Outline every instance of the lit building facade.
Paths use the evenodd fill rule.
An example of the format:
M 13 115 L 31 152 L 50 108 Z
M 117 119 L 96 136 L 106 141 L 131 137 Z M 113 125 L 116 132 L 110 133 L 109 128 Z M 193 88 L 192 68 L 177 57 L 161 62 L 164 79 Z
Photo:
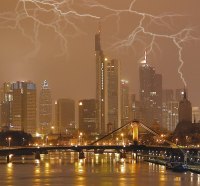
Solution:
M 179 103 L 179 109 L 178 107 L 179 117 L 179 123 L 184 122 L 192 123 L 192 107 L 190 102 L 187 98 L 186 91 L 184 91 L 183 98 Z
M 1 99 L 0 103 L 1 107 L 0 112 L 1 110 L 1 126 L 4 127 L 10 128 L 10 127 L 12 123 L 12 107 L 13 95 L 12 84 L 10 83 L 4 83 L 2 88 L 1 91 Z
M 139 69 L 140 90 L 140 96 L 142 116 L 142 120 L 145 124 L 150 126 L 154 123 L 162 124 L 162 75 L 160 74 L 156 74 L 155 69 L 148 64 L 147 65 L 146 55 L 145 53 L 145 58 L 141 63 Z
M 131 112 L 129 95 L 129 86 L 128 81 L 124 80 L 121 80 L 121 124 L 122 126 L 129 122 L 130 120 L 130 116 Z
M 75 130 L 75 101 L 70 99 L 66 99 L 64 98 L 62 99 L 58 99 L 55 104 L 55 133 L 61 134 L 65 134 L 67 133 Z
M 105 58 L 104 54 L 101 48 L 100 35 L 101 34 L 100 29 L 99 31 L 95 36 L 95 49 L 96 67 L 96 93 L 97 109 L 96 113 L 97 117 L 97 129 L 99 133 L 106 133 L 106 126 L 108 122 L 108 114 L 107 116 L 108 110 L 108 102 L 107 79 L 107 70 L 106 66 L 107 62 L 107 58 Z
M 174 90 L 170 89 L 165 89 L 164 91 L 163 89 L 163 94 L 162 113 L 162 121 L 163 127 L 170 131 L 174 131 L 178 122 L 178 111 L 179 103 L 174 97 Z
M 142 121 L 143 117 L 141 103 L 140 101 L 136 99 L 136 94 L 131 94 L 130 99 L 131 110 L 130 115 L 130 119 L 133 120 L 137 120 Z
M 83 100 L 80 100 L 79 103 L 79 130 L 80 132 L 84 132 L 86 135 L 90 135 L 95 133 L 96 131 L 97 126 L 96 125 L 96 100 L 94 99 L 87 99 Z
M 19 81 L 12 84 L 13 95 L 12 112 L 12 124 L 13 130 L 21 130 L 23 131 L 34 135 L 36 132 L 36 85 L 32 82 L 19 82 Z
M 121 96 L 120 87 L 120 64 L 118 60 L 114 59 L 110 60 L 108 60 L 106 66 L 107 64 L 107 81 L 108 101 L 108 123 L 106 124 L 112 124 L 112 128 L 115 129 L 119 128 L 121 125 L 121 104 L 120 100 Z M 108 132 L 107 130 L 106 132 Z
M 48 82 L 45 80 L 42 84 L 41 91 L 40 89 L 39 106 L 39 127 L 40 133 L 44 134 L 48 134 L 49 133 L 51 129 L 52 113 L 52 102 L 51 91 L 49 87 Z
M 198 107 L 192 107 L 192 121 L 194 121 L 194 124 L 195 122 L 200 123 L 200 108 Z
M 179 102 L 183 99 L 184 93 L 183 89 L 176 89 L 175 92 L 175 100 Z M 185 90 L 186 92 L 187 94 L 187 90 Z

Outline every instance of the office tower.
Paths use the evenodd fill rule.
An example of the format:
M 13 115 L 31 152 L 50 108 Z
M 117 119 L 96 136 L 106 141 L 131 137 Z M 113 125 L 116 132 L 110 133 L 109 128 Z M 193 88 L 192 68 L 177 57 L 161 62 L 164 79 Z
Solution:
M 183 122 L 187 122 L 192 123 L 192 107 L 190 102 L 187 98 L 186 91 L 184 90 L 183 98 L 179 103 L 178 114 L 179 112 L 179 123 Z
M 153 100 L 152 106 L 154 111 L 153 116 L 153 120 L 160 124 L 161 126 L 162 124 L 162 75 L 160 74 L 155 74 L 154 77 L 153 88 L 153 92 L 149 95 L 152 95 L 152 102 Z
M 178 114 L 179 102 L 175 101 L 171 101 L 170 103 L 169 101 L 167 108 L 168 106 L 168 122 L 167 129 L 170 131 L 174 131 L 178 123 L 179 114 L 178 116 Z
M 184 92 L 183 89 L 176 89 L 175 92 L 175 100 L 179 102 L 183 99 Z M 187 89 L 186 92 L 187 94 Z
M 136 99 L 136 95 L 135 94 L 131 94 L 130 101 L 131 109 L 130 118 L 131 120 L 135 120 L 142 121 L 142 117 L 143 117 L 142 111 L 141 102 Z
M 129 122 L 130 121 L 130 117 L 131 111 L 129 97 L 129 86 L 128 81 L 124 80 L 121 80 L 121 124 L 122 126 Z
M 70 99 L 66 99 L 65 98 L 61 99 L 58 99 L 55 104 L 55 132 L 61 134 L 65 134 L 69 132 L 69 133 L 75 130 L 75 101 Z
M 48 134 L 50 131 L 51 124 L 52 118 L 52 104 L 51 91 L 48 84 L 47 80 L 45 80 L 42 84 L 40 92 L 39 103 L 39 125 L 40 133 L 44 134 Z
M 107 58 L 104 57 L 104 54 L 101 48 L 101 43 L 100 38 L 101 32 L 99 27 L 99 31 L 95 36 L 95 49 L 96 67 L 96 93 L 97 109 L 97 113 L 96 111 L 97 117 L 97 122 L 98 132 L 101 133 L 105 133 L 106 131 L 106 126 L 108 122 L 107 111 L 108 113 L 107 97 L 108 99 L 107 90 L 107 71 L 106 66 L 107 62 Z
M 175 100 L 174 99 L 174 91 L 171 89 L 167 89 L 163 90 L 163 99 L 162 117 L 162 121 L 163 127 L 170 131 L 173 131 L 175 129 L 178 122 L 178 112 L 179 102 Z
M 1 103 L 0 101 L 1 105 L 1 126 L 3 127 L 7 127 L 9 129 L 11 126 L 12 128 L 12 105 L 13 97 L 12 84 L 10 83 L 4 83 L 1 91 Z
M 157 123 L 161 124 L 162 122 L 162 75 L 160 74 L 156 74 L 155 69 L 148 64 L 147 65 L 146 55 L 145 53 L 145 58 L 140 64 L 139 70 L 140 88 L 140 98 L 141 104 L 142 120 L 145 124 L 150 126 L 151 125 L 156 122 Z
M 96 100 L 94 99 L 87 99 L 83 100 L 80 100 L 79 103 L 79 128 L 80 132 L 84 132 L 86 135 L 90 135 L 95 133 L 96 131 Z
M 120 90 L 120 64 L 118 60 L 114 59 L 110 60 L 108 60 L 106 66 L 107 64 L 107 81 L 108 101 L 108 123 L 106 124 L 112 124 L 112 128 L 115 129 L 119 128 L 121 125 L 121 115 Z
M 198 107 L 192 107 L 192 121 L 195 123 L 200 123 L 200 108 Z
M 164 128 L 169 129 L 170 127 L 169 128 L 170 124 L 170 104 L 174 99 L 174 93 L 172 89 L 165 89 L 161 92 L 163 93 L 162 96 L 162 123 Z
M 12 120 L 13 130 L 21 130 L 28 133 L 33 134 L 37 133 L 36 132 L 36 86 L 34 83 L 30 82 L 19 82 L 19 81 L 12 84 L 13 95 L 12 114 Z

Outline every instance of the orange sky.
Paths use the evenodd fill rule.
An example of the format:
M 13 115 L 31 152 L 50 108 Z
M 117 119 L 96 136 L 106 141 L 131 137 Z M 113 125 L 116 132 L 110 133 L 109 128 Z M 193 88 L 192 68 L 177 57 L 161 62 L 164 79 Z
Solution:
M 100 0 L 96 2 L 92 0 L 86 5 L 83 0 L 75 0 L 74 4 L 66 3 L 59 7 L 63 12 L 67 13 L 71 10 L 79 14 L 79 16 L 72 13 L 64 16 L 55 11 L 43 11 L 52 9 L 51 5 L 34 4 L 34 2 L 25 3 L 29 16 L 26 15 L 21 2 L 16 10 L 17 1 L 13 0 L 0 0 L 0 82 L 22 80 L 31 80 L 37 83 L 39 89 L 39 84 L 45 79 L 47 79 L 52 90 L 54 100 L 63 97 L 76 99 L 95 98 L 95 69 L 94 46 L 94 36 L 98 27 L 98 17 L 102 17 L 102 46 L 106 55 L 110 58 L 116 58 L 121 61 L 122 71 L 122 78 L 126 79 L 130 82 L 131 92 L 138 93 L 138 63 L 143 55 L 145 49 L 152 39 L 149 35 L 141 33 L 137 35 L 135 42 L 117 49 L 111 47 L 114 43 L 128 38 L 134 29 L 138 26 L 141 19 L 141 15 L 127 11 L 132 0 Z M 146 17 L 143 25 L 146 30 L 155 34 L 171 35 L 185 28 L 192 28 L 191 36 L 200 37 L 200 23 L 199 25 L 200 14 L 199 9 L 200 5 L 200 1 L 194 0 L 170 0 L 166 1 L 156 0 L 137 0 L 133 6 L 132 10 L 142 13 L 151 14 L 155 16 L 170 14 L 175 14 L 178 16 L 170 17 L 165 17 L 161 20 L 157 19 L 156 21 Z M 148 54 L 148 62 L 156 68 L 156 71 L 163 74 L 163 88 L 183 88 L 183 83 L 177 70 L 180 65 L 178 58 L 178 50 L 172 40 L 166 37 L 156 37 L 152 52 Z M 186 81 L 189 92 L 190 99 L 194 106 L 200 106 L 200 87 L 199 83 L 200 77 L 199 73 L 200 65 L 199 61 L 200 57 L 200 40 L 191 40 L 181 44 L 184 64 L 181 70 Z M 124 10 L 117 14 L 113 10 Z M 83 17 L 84 14 L 89 16 Z

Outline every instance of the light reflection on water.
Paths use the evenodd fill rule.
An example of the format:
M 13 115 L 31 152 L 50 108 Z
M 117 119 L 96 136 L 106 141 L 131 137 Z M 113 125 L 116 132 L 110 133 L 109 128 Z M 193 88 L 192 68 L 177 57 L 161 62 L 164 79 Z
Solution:
M 200 175 L 189 173 L 191 172 L 183 173 L 176 173 L 166 170 L 164 166 L 157 165 L 141 161 L 136 164 L 135 160 L 131 159 L 132 155 L 127 155 L 126 159 L 120 159 L 117 153 L 100 154 L 86 153 L 86 158 L 79 160 L 78 157 L 78 153 L 72 152 L 56 152 L 46 155 L 41 155 L 41 160 L 34 160 L 34 156 L 14 157 L 12 158 L 13 163 L 6 164 L 6 159 L 0 159 L 0 185 L 7 186 L 23 185 L 27 186 L 32 185 L 36 186 L 69 185 L 83 186 L 87 185 L 92 186 L 98 186 L 121 185 L 119 186 L 134 185 L 145 186 L 150 185 L 169 186 L 196 185 L 200 185 Z

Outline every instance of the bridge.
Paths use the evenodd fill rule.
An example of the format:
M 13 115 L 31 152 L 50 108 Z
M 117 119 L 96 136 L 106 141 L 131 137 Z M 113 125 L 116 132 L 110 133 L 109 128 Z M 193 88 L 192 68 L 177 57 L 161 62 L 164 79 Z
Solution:
M 126 153 L 130 153 L 134 154 L 137 161 L 138 156 L 151 157 L 161 157 L 164 159 L 169 159 L 176 156 L 180 158 L 180 160 L 184 160 L 184 155 L 187 153 L 189 157 L 193 157 L 193 161 L 196 161 L 200 159 L 200 148 L 183 148 L 178 146 L 170 141 L 163 139 L 170 146 L 153 146 L 147 145 L 149 146 L 139 144 L 139 139 L 138 135 L 139 135 L 138 127 L 140 126 L 146 130 L 159 138 L 163 140 L 162 136 L 148 127 L 142 123 L 136 120 L 134 120 L 115 130 L 98 139 L 94 141 L 89 145 L 69 146 L 53 146 L 31 147 L 15 147 L 3 149 L 0 149 L 0 156 L 6 156 L 7 162 L 8 164 L 11 160 L 11 157 L 14 156 L 31 155 L 35 155 L 35 159 L 40 159 L 40 154 L 47 154 L 52 151 L 73 151 L 79 153 L 79 159 L 85 158 L 85 152 L 103 153 L 111 150 L 114 152 L 119 153 L 121 158 L 126 158 Z M 128 145 L 98 145 L 98 143 L 108 138 L 113 135 L 127 126 L 131 126 L 132 134 L 132 139 L 133 143 Z

